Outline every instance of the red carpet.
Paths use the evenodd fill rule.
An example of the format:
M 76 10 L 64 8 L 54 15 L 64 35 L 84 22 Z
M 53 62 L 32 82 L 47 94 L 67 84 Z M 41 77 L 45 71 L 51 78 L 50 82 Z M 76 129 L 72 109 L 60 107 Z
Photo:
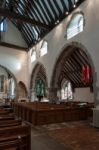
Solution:
M 97 129 L 93 127 L 87 123 L 81 122 L 76 122 L 72 123 L 67 123 L 67 124 L 64 128 L 51 130 L 48 133 L 51 137 L 57 140 L 61 143 L 69 147 L 74 150 L 99 150 L 99 129 Z

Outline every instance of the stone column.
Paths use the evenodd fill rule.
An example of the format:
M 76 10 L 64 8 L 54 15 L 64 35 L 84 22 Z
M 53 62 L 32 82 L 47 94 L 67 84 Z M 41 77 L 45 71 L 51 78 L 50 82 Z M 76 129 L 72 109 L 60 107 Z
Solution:
M 57 103 L 57 102 L 59 99 L 57 95 L 58 88 L 48 88 L 48 98 L 51 103 Z

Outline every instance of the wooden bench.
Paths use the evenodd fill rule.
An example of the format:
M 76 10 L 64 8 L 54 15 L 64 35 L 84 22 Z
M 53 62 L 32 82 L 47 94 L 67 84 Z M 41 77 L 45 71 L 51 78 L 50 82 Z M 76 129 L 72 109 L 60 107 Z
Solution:
M 4 120 L 0 121 L 0 125 L 4 124 L 8 124 L 12 123 L 21 122 L 22 124 L 22 120 L 18 119 L 13 119 L 15 120 Z
M 27 147 L 28 149 L 26 141 L 26 135 L 23 135 L 19 137 L 17 136 L 12 136 L 8 138 L 5 138 L 0 141 L 0 150 L 28 150 Z
M 7 120 L 14 120 L 16 118 L 13 116 L 0 116 L 0 121 Z
M 3 110 L 5 109 L 0 109 L 0 150 L 30 150 L 31 148 L 31 130 L 30 126 L 23 123 L 22 124 L 22 120 L 16 119 L 16 118 L 13 113 L 8 113 L 10 112 Z
M 26 103 L 12 103 L 12 107 L 14 110 L 15 114 L 19 117 L 20 117 L 25 120 L 33 124 L 34 125 L 38 125 L 52 123 L 62 122 L 71 121 L 85 120 L 90 116 L 92 116 L 92 113 L 91 108 L 93 107 L 93 103 L 92 105 L 85 103 L 87 105 L 82 105 L 82 103 L 78 102 L 71 102 L 59 104 L 44 103 L 34 102 L 28 102 Z
M 0 150 L 4 150 L 8 148 L 10 150 L 10 147 L 12 150 L 12 148 L 20 150 L 31 150 L 31 130 L 29 125 L 20 125 L 16 126 L 8 127 L 3 128 L 5 127 L 0 128 Z
M 17 126 L 22 124 L 22 121 L 20 120 L 6 120 L 8 121 L 4 121 L 0 122 L 0 129 L 2 127 L 6 127 Z

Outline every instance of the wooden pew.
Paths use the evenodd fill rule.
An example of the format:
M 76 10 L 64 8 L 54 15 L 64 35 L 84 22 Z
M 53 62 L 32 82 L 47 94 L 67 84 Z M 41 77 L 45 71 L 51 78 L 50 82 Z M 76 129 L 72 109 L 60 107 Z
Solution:
M 37 125 L 53 123 L 61 122 L 72 121 L 84 120 L 88 119 L 89 116 L 92 116 L 92 112 L 91 108 L 93 107 L 93 104 L 89 104 L 85 103 L 87 105 L 83 105 L 83 103 L 77 102 L 70 102 L 59 104 L 42 103 L 36 102 L 28 102 L 26 103 L 14 103 L 13 102 L 12 107 L 14 110 L 15 114 L 19 117 L 20 117 L 25 120 L 33 124 L 33 125 Z
M 3 127 L 3 128 L 6 127 L 17 126 L 22 124 L 22 121 L 20 120 L 6 120 L 8 121 L 4 121 L 0 122 L 0 128 Z
M 17 137 L 19 136 L 11 136 L 7 138 L 3 138 L 5 139 L 1 138 L 3 139 L 0 141 L 0 150 L 29 150 L 27 148 L 26 137 L 27 139 L 26 135 L 22 135 L 22 136 Z
M 0 116 L 0 121 L 7 120 L 14 120 L 16 118 L 13 116 Z
M 7 115 L 9 113 L 6 111 L 1 111 L 0 109 L 0 115 Z
M 0 150 L 30 150 L 31 148 L 31 133 L 30 126 L 28 125 L 23 124 L 21 120 L 15 119 L 15 118 L 14 114 L 8 112 L 3 109 L 0 109 Z
M 0 121 L 0 125 L 4 124 L 8 124 L 17 122 L 21 122 L 22 124 L 22 120 L 18 119 L 13 119 L 15 120 L 6 120 Z
M 5 150 L 7 148 L 13 148 L 19 150 L 31 150 L 31 133 L 30 126 L 28 125 L 17 125 L 19 126 L 14 126 L 10 127 L 0 128 L 0 150 Z M 22 147 L 19 147 L 20 146 Z

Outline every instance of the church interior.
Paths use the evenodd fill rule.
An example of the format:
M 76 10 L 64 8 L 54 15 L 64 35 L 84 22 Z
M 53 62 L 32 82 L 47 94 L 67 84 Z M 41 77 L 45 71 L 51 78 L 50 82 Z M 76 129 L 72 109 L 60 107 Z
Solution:
M 99 0 L 0 0 L 0 150 L 57 150 L 99 150 L 99 53 L 98 49 L 99 29 Z

